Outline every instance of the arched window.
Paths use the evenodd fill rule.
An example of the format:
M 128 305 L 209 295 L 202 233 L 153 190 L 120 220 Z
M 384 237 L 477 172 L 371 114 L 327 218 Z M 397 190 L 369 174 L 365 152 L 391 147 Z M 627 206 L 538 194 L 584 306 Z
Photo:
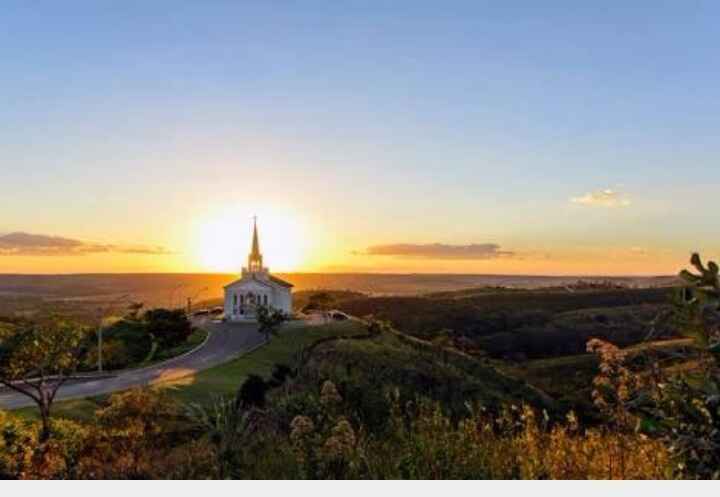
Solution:
M 268 304 L 268 297 L 265 293 L 265 295 L 263 295 L 263 302 L 266 307 Z

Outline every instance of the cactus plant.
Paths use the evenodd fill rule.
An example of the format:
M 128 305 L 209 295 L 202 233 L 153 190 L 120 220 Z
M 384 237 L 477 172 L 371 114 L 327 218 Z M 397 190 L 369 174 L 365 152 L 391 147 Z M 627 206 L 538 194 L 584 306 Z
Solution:
M 697 253 L 693 253 L 690 262 L 697 271 L 697 275 L 687 270 L 681 271 L 679 275 L 686 284 L 682 292 L 682 300 L 696 315 L 699 321 L 703 321 L 703 317 L 709 313 L 718 315 L 720 311 L 720 280 L 718 264 L 712 261 L 708 262 L 706 267 Z M 695 338 L 699 345 L 716 356 L 720 356 L 720 341 L 711 344 L 711 337 L 707 326 L 700 325 L 695 327 L 688 327 L 687 334 Z
M 720 315 L 720 282 L 718 266 L 715 262 L 709 262 L 705 266 L 698 254 L 693 254 L 690 263 L 698 272 L 684 270 L 679 273 L 686 285 L 681 292 L 682 304 L 678 309 L 679 332 L 694 339 L 699 353 L 699 367 L 688 374 L 666 374 L 641 397 L 646 403 L 639 405 L 638 414 L 642 418 L 641 426 L 652 427 L 652 433 L 664 439 L 669 449 L 678 459 L 677 476 L 685 478 L 720 479 L 720 335 L 719 331 Z M 698 359 L 694 354 L 685 356 L 690 360 Z
M 691 259 L 691 264 L 697 269 L 699 274 L 694 274 L 687 270 L 680 271 L 680 277 L 687 283 L 686 292 L 686 301 L 691 302 L 699 301 L 705 309 L 720 310 L 720 286 L 719 269 L 718 264 L 712 261 L 708 262 L 707 267 L 703 264 L 699 254 L 693 253 Z

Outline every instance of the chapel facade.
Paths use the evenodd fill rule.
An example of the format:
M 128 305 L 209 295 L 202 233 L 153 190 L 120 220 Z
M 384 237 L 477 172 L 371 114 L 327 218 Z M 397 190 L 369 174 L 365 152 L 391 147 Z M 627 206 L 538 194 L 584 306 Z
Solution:
M 269 269 L 263 265 L 263 258 L 260 248 L 257 224 L 255 220 L 253 228 L 253 236 L 251 250 L 248 257 L 247 266 L 242 268 L 241 278 L 225 286 L 224 311 L 225 320 L 232 322 L 255 321 L 257 308 L 263 306 L 282 311 L 288 314 L 292 313 L 292 291 L 293 285 L 270 274 Z

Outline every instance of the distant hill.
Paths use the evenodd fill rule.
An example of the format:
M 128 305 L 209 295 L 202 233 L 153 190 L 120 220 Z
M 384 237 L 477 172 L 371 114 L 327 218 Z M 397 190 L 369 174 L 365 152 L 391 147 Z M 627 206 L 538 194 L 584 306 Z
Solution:
M 339 303 L 338 308 L 352 315 L 361 316 L 371 315 L 389 321 L 398 329 L 418 337 L 431 340 L 448 334 L 466 349 L 488 353 L 496 357 L 520 356 L 538 358 L 584 353 L 588 338 L 604 338 L 624 347 L 645 340 L 656 317 L 666 312 L 672 301 L 673 289 L 669 287 L 655 288 L 589 289 L 579 290 L 557 287 L 527 290 L 501 290 L 493 289 L 439 293 L 420 296 L 389 296 L 348 299 Z M 673 337 L 673 330 L 665 324 L 656 328 L 657 338 Z
M 147 273 L 137 274 L 18 275 L 0 274 L 0 316 L 19 316 L 30 317 L 49 312 L 58 313 L 93 323 L 99 315 L 120 314 L 124 313 L 129 301 L 142 302 L 147 307 L 183 307 L 189 298 L 198 306 L 218 305 L 224 287 L 238 276 L 230 274 L 190 274 Z M 676 283 L 676 277 L 564 277 L 454 274 L 280 273 L 277 275 L 295 284 L 296 304 L 301 304 L 308 299 L 307 291 L 319 289 L 343 293 L 356 292 L 372 298 L 409 297 L 427 297 L 453 300 L 498 293 L 514 293 L 535 289 L 544 289 L 566 295 L 598 286 L 602 289 L 666 287 Z
M 0 275 L 0 296 L 12 296 L 39 297 L 47 299 L 91 299 L 116 295 L 132 294 L 134 299 L 143 301 L 150 305 L 167 305 L 172 301 L 182 301 L 186 298 L 197 296 L 202 299 L 216 298 L 222 295 L 222 288 L 237 276 L 229 274 L 89 274 L 67 275 Z M 572 277 L 448 274 L 293 273 L 277 274 L 294 284 L 296 291 L 318 289 L 357 291 L 374 296 L 393 295 L 415 295 L 487 287 L 521 288 L 525 289 L 568 286 L 576 284 L 580 279 L 584 282 L 607 283 L 631 287 L 656 287 L 672 285 L 675 280 L 673 276 L 649 277 Z

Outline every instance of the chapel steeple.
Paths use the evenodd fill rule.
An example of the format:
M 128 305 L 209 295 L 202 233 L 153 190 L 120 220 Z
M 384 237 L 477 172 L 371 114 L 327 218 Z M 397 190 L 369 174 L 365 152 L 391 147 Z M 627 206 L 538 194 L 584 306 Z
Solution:
M 259 243 L 259 239 L 257 225 L 257 216 L 254 217 L 253 233 L 253 237 L 251 251 L 248 257 L 248 266 L 247 268 L 248 272 L 253 273 L 264 272 L 263 263 L 263 259 L 262 255 L 260 251 Z

